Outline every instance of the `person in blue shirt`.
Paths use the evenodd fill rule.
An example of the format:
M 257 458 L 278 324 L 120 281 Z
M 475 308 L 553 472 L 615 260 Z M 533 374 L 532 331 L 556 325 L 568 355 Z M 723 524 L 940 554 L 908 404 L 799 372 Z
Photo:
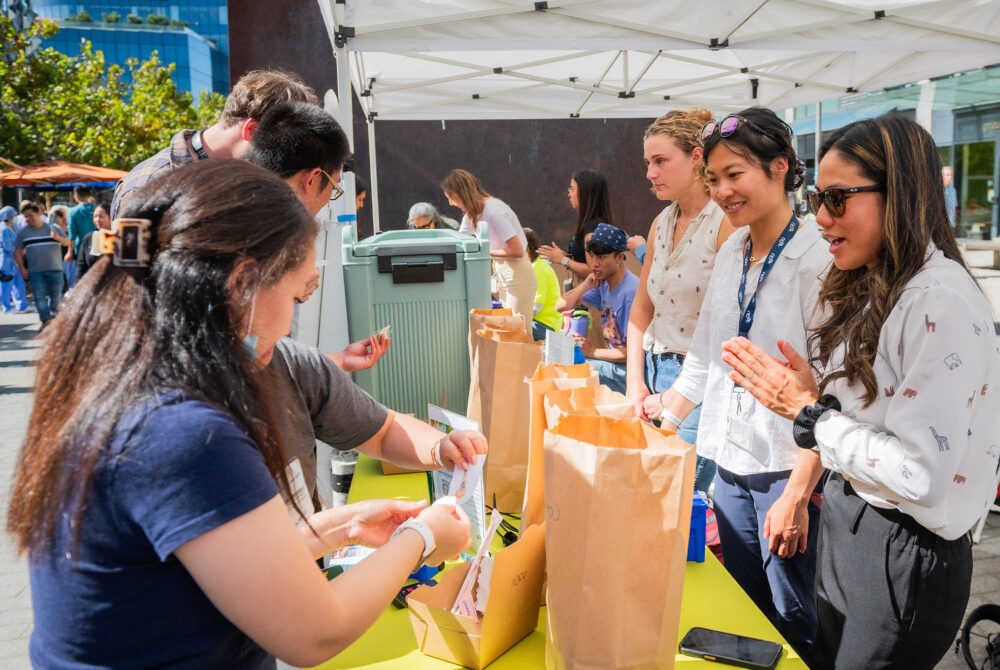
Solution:
M 0 275 L 10 278 L 5 281 L 0 282 L 0 301 L 3 313 L 28 311 L 29 306 L 27 300 L 25 282 L 14 259 L 16 248 L 15 244 L 17 234 L 13 227 L 13 221 L 17 214 L 15 209 L 10 206 L 0 207 Z
M 556 306 L 557 311 L 569 309 L 580 302 L 591 306 L 599 311 L 606 347 L 597 349 L 585 338 L 581 340 L 581 348 L 585 357 L 598 373 L 601 383 L 620 393 L 626 393 L 626 346 L 627 326 L 631 307 L 638 285 L 638 277 L 625 268 L 625 253 L 628 248 L 628 237 L 624 231 L 610 224 L 600 223 L 595 229 L 586 246 L 587 259 L 591 272 L 581 284 L 561 297 Z
M 308 295 L 315 270 L 316 223 L 288 184 L 267 170 L 240 160 L 219 158 L 184 166 L 148 184 L 122 209 L 124 217 L 149 220 L 149 236 L 137 235 L 130 256 L 145 266 L 118 266 L 129 259 L 106 255 L 93 266 L 47 331 L 38 363 L 39 386 L 18 464 L 6 522 L 18 549 L 28 555 L 34 618 L 30 652 L 33 667 L 276 668 L 275 656 L 295 666 L 315 666 L 345 649 L 380 616 L 416 565 L 455 557 L 469 545 L 469 519 L 456 507 L 376 499 L 304 516 L 278 421 L 289 384 L 267 368 L 291 324 L 294 307 Z M 313 559 L 348 543 L 379 548 L 358 565 L 328 583 Z

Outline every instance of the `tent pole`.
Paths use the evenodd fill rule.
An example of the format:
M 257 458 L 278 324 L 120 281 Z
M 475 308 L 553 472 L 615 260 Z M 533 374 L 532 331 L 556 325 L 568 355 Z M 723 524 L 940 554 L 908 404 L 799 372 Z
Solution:
M 821 129 L 822 121 L 822 102 L 818 101 L 816 104 L 816 120 L 815 131 L 814 154 L 814 168 L 816 177 L 818 177 L 818 170 L 820 158 L 820 149 L 822 141 Z
M 335 43 L 334 47 L 337 73 L 337 95 L 339 107 L 338 119 L 348 140 L 350 149 L 353 155 L 355 145 L 353 129 L 353 97 L 348 50 L 345 42 L 339 45 Z M 353 174 L 344 173 L 342 179 L 345 192 L 344 196 L 347 200 L 345 207 L 346 213 L 356 213 L 355 198 L 356 194 Z M 333 6 L 336 25 L 343 25 L 344 19 L 344 5 L 338 3 Z
M 375 121 L 372 117 L 367 123 L 369 156 L 370 168 L 370 198 L 372 210 L 373 222 L 373 230 L 375 234 L 381 232 L 380 222 L 378 188 L 378 178 L 376 156 Z

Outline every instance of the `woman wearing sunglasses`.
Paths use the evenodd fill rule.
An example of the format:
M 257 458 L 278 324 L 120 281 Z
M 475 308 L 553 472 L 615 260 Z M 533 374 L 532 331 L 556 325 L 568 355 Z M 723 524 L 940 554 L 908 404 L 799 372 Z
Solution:
M 517 216 L 507 204 L 486 192 L 478 178 L 466 170 L 454 168 L 440 184 L 449 203 L 464 212 L 460 232 L 476 235 L 479 222 L 487 221 L 491 255 L 498 283 L 506 292 L 505 306 L 513 309 L 525 316 L 526 332 L 530 335 L 537 283 L 534 270 L 527 254 L 527 240 Z
M 657 199 L 670 202 L 652 224 L 648 235 L 649 244 L 638 288 L 630 312 L 628 330 L 628 396 L 634 403 L 637 416 L 646 420 L 658 419 L 663 411 L 664 394 L 680 373 L 693 336 L 719 247 L 734 230 L 719 207 L 710 197 L 703 173 L 701 129 L 713 119 L 711 112 L 700 108 L 686 111 L 674 110 L 656 119 L 645 131 L 643 144 L 647 178 Z M 696 471 L 695 488 L 706 492 L 715 474 L 715 463 L 699 456 Z M 679 425 L 679 437 L 692 444 L 696 442 L 700 408 L 695 408 Z
M 777 415 L 794 421 L 795 440 L 805 453 L 817 453 L 832 474 L 825 488 L 820 565 L 817 581 L 819 624 L 813 668 L 932 668 L 946 652 L 957 632 L 969 595 L 972 561 L 968 532 L 993 501 L 1000 446 L 996 391 L 1000 370 L 1000 355 L 989 305 L 960 255 L 950 227 L 940 180 L 941 163 L 932 137 L 914 121 L 892 114 L 850 125 L 833 133 L 822 147 L 817 192 L 809 197 L 835 262 L 819 293 L 825 319 L 814 330 L 813 367 L 788 343 L 776 357 L 741 339 L 726 344 L 724 358 L 734 369 L 731 375 Z
M 800 185 L 804 171 L 795 154 L 789 127 L 768 109 L 751 108 L 704 127 L 702 135 L 710 194 L 738 230 L 720 248 L 691 346 L 679 377 L 665 397 L 664 425 L 679 425 L 698 403 L 702 403 L 697 442 L 699 455 L 714 460 L 718 466 L 713 497 L 725 567 L 799 654 L 808 660 L 816 626 L 814 578 L 819 509 L 810 499 L 822 471 L 817 455 L 798 449 L 792 439 L 790 421 L 760 407 L 751 394 L 728 378 L 729 368 L 721 359 L 722 343 L 740 334 L 777 356 L 779 336 L 804 348 L 821 276 L 830 260 L 816 227 L 799 226 L 786 195 Z

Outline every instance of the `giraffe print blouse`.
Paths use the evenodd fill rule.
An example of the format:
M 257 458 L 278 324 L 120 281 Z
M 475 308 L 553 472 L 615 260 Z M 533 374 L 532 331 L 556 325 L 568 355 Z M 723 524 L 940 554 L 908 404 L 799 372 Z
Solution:
M 839 378 L 826 389 L 842 403 L 842 412 L 826 412 L 817 423 L 815 433 L 824 467 L 841 473 L 865 501 L 879 508 L 897 508 L 946 540 L 956 539 L 971 529 L 995 498 L 1000 457 L 1000 415 L 997 392 L 1000 381 L 1000 345 L 988 301 L 969 274 L 932 245 L 925 265 L 906 287 L 882 328 L 874 367 L 880 396 L 866 409 L 861 404 L 862 387 L 852 387 Z M 844 359 L 842 350 L 832 362 Z

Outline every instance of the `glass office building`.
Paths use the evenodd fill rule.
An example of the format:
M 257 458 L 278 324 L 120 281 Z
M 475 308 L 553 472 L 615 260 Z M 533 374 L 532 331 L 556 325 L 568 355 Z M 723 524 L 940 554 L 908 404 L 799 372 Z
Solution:
M 85 0 L 73 2 L 65 0 L 34 0 L 32 7 L 39 17 L 60 21 L 60 33 L 45 44 L 67 54 L 78 54 L 80 39 L 90 40 L 94 50 L 102 50 L 108 63 L 124 64 L 127 58 L 135 57 L 145 61 L 153 50 L 158 51 L 162 61 L 176 63 L 174 79 L 178 87 L 195 95 L 206 89 L 226 95 L 229 90 L 229 54 L 227 5 L 225 0 L 174 0 L 170 2 L 150 2 L 126 3 L 103 0 Z M 131 24 L 126 20 L 129 14 L 145 19 L 149 14 L 162 15 L 173 21 L 187 23 L 189 27 Z M 86 10 L 92 20 L 91 24 L 64 21 Z M 102 23 L 102 16 L 113 12 L 120 15 L 118 23 Z

